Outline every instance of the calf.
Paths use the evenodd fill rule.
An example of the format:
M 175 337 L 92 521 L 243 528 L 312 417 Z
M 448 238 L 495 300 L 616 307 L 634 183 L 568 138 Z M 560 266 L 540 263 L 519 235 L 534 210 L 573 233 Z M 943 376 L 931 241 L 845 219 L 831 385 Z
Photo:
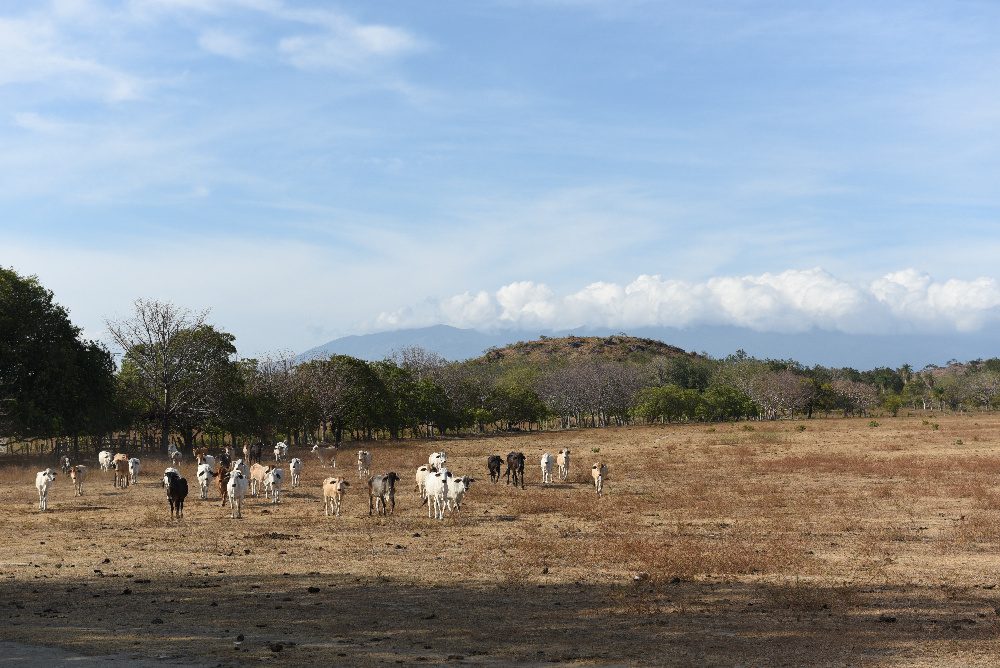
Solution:
M 102 471 L 108 471 L 112 468 L 113 453 L 109 451 L 105 450 L 98 453 L 99 464 Z
M 229 476 L 229 480 L 227 484 L 227 491 L 232 511 L 231 518 L 241 518 L 241 512 L 244 499 L 246 495 L 248 484 L 246 476 L 241 471 L 234 469 Z
M 451 474 L 446 468 L 443 468 L 429 473 L 426 482 L 426 490 L 428 510 L 428 517 L 436 519 L 443 520 L 444 511 L 447 505 L 449 485 Z
M 184 501 L 188 493 L 188 485 L 186 479 L 182 477 L 176 472 L 170 471 L 164 475 L 164 485 L 166 488 L 166 495 L 170 506 L 171 518 L 183 518 L 183 511 Z
M 128 467 L 129 479 L 131 484 L 138 484 L 138 477 L 141 466 L 140 459 L 133 457 L 128 460 Z
M 498 455 L 489 455 L 487 463 L 491 482 L 497 483 L 501 477 L 501 472 L 503 464 L 503 459 Z
M 208 488 L 211 481 L 215 474 L 207 463 L 200 463 L 197 468 L 197 472 L 196 476 L 198 480 L 200 491 L 200 499 L 208 499 Z
M 359 478 L 364 479 L 370 477 L 370 471 L 372 459 L 371 452 L 366 450 L 359 450 L 357 456 L 357 465 Z
M 323 485 L 324 507 L 326 516 L 330 515 L 332 510 L 336 517 L 339 517 L 343 495 L 350 484 L 344 478 L 334 477 L 330 477 L 324 480 Z
M 47 495 L 49 488 L 54 481 L 57 475 L 56 471 L 50 468 L 46 468 L 45 470 L 41 471 L 36 474 L 36 486 L 39 496 L 39 511 L 43 511 L 47 510 Z
M 447 498 L 446 505 L 449 510 L 461 510 L 461 505 L 464 499 L 464 496 L 475 479 L 466 476 L 459 478 L 455 477 L 448 480 Z
M 289 464 L 289 468 L 291 476 L 291 484 L 293 488 L 299 486 L 301 475 L 303 468 L 303 464 L 301 459 L 296 457 L 291 459 Z
M 369 514 L 371 515 L 374 509 L 377 514 L 384 515 L 394 511 L 395 503 L 395 484 L 399 479 L 398 475 L 394 472 L 390 472 L 383 475 L 375 476 L 369 479 L 368 483 L 369 491 Z M 381 502 L 381 510 L 378 509 Z M 386 502 L 387 497 L 389 503 Z
M 608 466 L 602 462 L 598 462 L 592 465 L 592 476 L 597 494 L 600 498 L 603 494 L 603 484 L 608 475 Z
M 552 472 L 554 460 L 553 456 L 549 453 L 545 452 L 541 457 L 540 462 L 542 477 L 542 484 L 547 484 L 552 483 Z
M 70 468 L 69 473 L 74 485 L 74 488 L 77 496 L 83 496 L 83 484 L 87 467 L 82 465 L 77 465 Z
M 428 466 L 434 469 L 440 469 L 445 466 L 447 460 L 446 456 L 446 452 L 443 451 L 439 452 L 433 452 L 428 458 Z
M 178 476 L 180 475 L 178 469 L 169 467 L 164 470 L 164 475 L 162 485 L 165 488 L 167 485 L 167 480 L 168 480 L 167 476 L 171 473 L 177 474 Z
M 526 459 L 524 454 L 520 452 L 512 452 L 507 454 L 506 465 L 507 465 L 506 472 L 507 485 L 511 484 L 511 476 L 513 473 L 513 483 L 516 488 L 520 480 L 521 489 L 524 489 L 524 468 Z
M 264 477 L 263 482 L 265 497 L 266 499 L 269 495 L 273 504 L 280 503 L 280 493 L 284 475 L 284 471 L 279 468 L 274 468 L 272 466 Z
M 257 463 L 250 465 L 249 486 L 251 495 L 255 497 L 262 491 L 265 477 L 273 466 L 267 465 L 267 466 Z
M 228 484 L 231 476 L 230 471 L 227 467 L 221 466 L 216 478 L 216 479 L 221 501 L 221 506 L 224 507 L 226 503 L 227 497 Z
M 570 449 L 561 449 L 557 457 L 558 474 L 560 481 L 565 481 L 568 479 L 570 462 Z
M 119 453 L 114 456 L 113 462 L 114 474 L 114 487 L 127 488 L 129 484 L 128 465 L 128 456 L 122 453 Z

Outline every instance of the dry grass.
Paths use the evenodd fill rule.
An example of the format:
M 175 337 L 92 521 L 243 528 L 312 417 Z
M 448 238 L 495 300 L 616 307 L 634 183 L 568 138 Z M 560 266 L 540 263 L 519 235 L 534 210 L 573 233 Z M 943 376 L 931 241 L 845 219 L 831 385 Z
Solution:
M 95 464 L 84 497 L 74 497 L 68 479 L 60 475 L 50 495 L 50 512 L 37 513 L 33 474 L 42 467 L 0 467 L 0 497 L 9 531 L 0 565 L 0 606 L 8 605 L 5 639 L 70 646 L 84 652 L 138 654 L 206 664 L 235 665 L 276 658 L 292 666 L 339 660 L 362 664 L 433 662 L 698 665 L 851 664 L 990 665 L 999 650 L 995 607 L 1000 606 L 993 555 L 1000 549 L 999 416 L 939 416 L 868 420 L 833 419 L 791 423 L 610 429 L 419 443 L 373 443 L 375 472 L 395 470 L 401 477 L 394 516 L 368 517 L 365 484 L 357 478 L 351 451 L 342 454 L 338 470 L 321 469 L 305 455 L 304 484 L 276 506 L 250 498 L 242 520 L 232 520 L 213 489 L 208 502 L 189 497 L 184 521 L 171 521 L 157 475 L 166 462 L 145 460 L 141 484 L 119 491 Z M 432 451 L 445 449 L 453 472 L 477 477 L 462 512 L 430 521 L 413 490 L 413 471 Z M 526 490 L 488 482 L 485 456 L 512 450 L 528 454 Z M 329 474 L 346 475 L 352 484 L 340 519 L 323 516 L 319 482 Z M 541 486 L 538 456 L 567 447 L 574 453 L 570 481 Z M 604 498 L 596 498 L 589 466 L 599 459 L 612 466 Z M 193 481 L 190 462 L 182 470 Z

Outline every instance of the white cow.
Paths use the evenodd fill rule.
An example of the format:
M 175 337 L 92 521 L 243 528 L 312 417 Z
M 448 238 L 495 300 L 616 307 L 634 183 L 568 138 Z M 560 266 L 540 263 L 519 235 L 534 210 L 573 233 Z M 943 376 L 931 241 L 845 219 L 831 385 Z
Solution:
M 293 488 L 298 486 L 300 483 L 300 479 L 303 468 L 303 464 L 301 459 L 296 457 L 291 459 L 289 464 L 289 468 L 291 476 L 291 483 Z
M 426 465 L 422 465 L 416 469 L 415 478 L 415 490 L 419 493 L 422 500 L 422 504 L 427 502 L 426 487 L 426 482 L 429 471 L 429 467 Z
M 241 518 L 241 512 L 243 503 L 248 487 L 248 481 L 246 476 L 240 471 L 234 469 L 230 476 L 227 486 L 227 492 L 232 510 L 231 514 L 232 518 Z
M 98 455 L 99 463 L 101 470 L 106 472 L 110 470 L 112 466 L 113 456 L 113 452 L 106 450 L 102 450 Z
M 131 484 L 137 484 L 138 480 L 138 476 L 141 468 L 140 459 L 135 457 L 133 457 L 128 460 L 128 470 Z
M 565 481 L 568 479 L 570 463 L 570 449 L 561 449 L 557 457 L 558 474 L 560 480 Z
M 553 456 L 549 453 L 545 452 L 541 457 L 540 462 L 542 477 L 542 484 L 547 484 L 552 483 L 552 472 L 554 460 Z
M 446 504 L 449 511 L 460 510 L 465 495 L 474 480 L 467 475 L 462 477 L 453 477 L 448 480 L 447 499 Z
M 370 475 L 370 471 L 372 459 L 371 452 L 366 450 L 359 450 L 357 456 L 358 477 L 362 479 L 367 479 Z
M 284 460 L 287 455 L 288 449 L 288 445 L 283 441 L 276 443 L 274 450 L 274 454 L 275 462 L 280 462 Z
M 266 499 L 270 495 L 273 504 L 280 503 L 280 494 L 284 473 L 282 469 L 278 468 L 271 468 L 264 477 L 263 484 Z
M 427 497 L 428 509 L 428 517 L 434 519 L 443 520 L 448 498 L 448 493 L 451 474 L 443 468 L 436 471 L 430 472 L 428 474 L 425 487 Z
M 311 450 L 311 453 L 316 456 L 323 465 L 327 465 L 336 468 L 336 457 L 338 449 L 337 446 L 320 447 L 320 444 L 315 444 Z
M 440 452 L 433 452 L 428 458 L 428 466 L 434 468 L 439 469 L 443 468 L 447 461 L 446 452 L 442 451 Z
M 212 470 L 209 464 L 205 463 L 200 463 L 197 468 L 197 477 L 201 493 L 200 498 L 203 499 L 208 499 L 208 489 L 212 479 L 216 475 Z
M 174 442 L 169 442 L 167 452 L 169 458 L 174 465 L 175 466 L 179 465 L 182 459 L 182 454 Z
M 39 510 L 44 512 L 47 508 L 47 496 L 49 488 L 54 481 L 57 475 L 56 471 L 50 468 L 46 468 L 45 470 L 41 471 L 36 474 L 36 486 L 39 496 Z
M 592 476 L 597 494 L 600 498 L 603 494 L 603 485 L 608 475 L 608 466 L 602 462 L 598 462 L 592 465 Z
M 213 474 L 217 474 L 219 465 L 218 461 L 214 456 L 206 454 L 199 454 L 196 458 L 196 460 L 199 465 L 206 463 Z

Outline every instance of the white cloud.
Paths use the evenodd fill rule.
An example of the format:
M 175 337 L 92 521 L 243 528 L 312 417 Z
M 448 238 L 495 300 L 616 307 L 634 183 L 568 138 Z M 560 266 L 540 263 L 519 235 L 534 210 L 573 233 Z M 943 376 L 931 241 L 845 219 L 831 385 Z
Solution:
M 524 281 L 503 286 L 494 293 L 479 292 L 474 297 L 468 292 L 441 300 L 427 300 L 423 305 L 377 316 L 375 328 L 410 327 L 439 323 L 490 330 L 504 327 L 566 329 L 582 326 L 620 328 L 659 326 L 731 325 L 762 331 L 793 333 L 818 329 L 857 334 L 870 333 L 974 331 L 1000 319 L 1000 286 L 993 278 L 937 281 L 912 269 L 889 274 L 866 286 L 853 285 L 817 268 L 751 276 L 719 276 L 700 282 L 674 280 L 643 274 L 627 285 L 599 282 L 560 297 L 545 285 Z
M 357 70 L 373 62 L 390 59 L 417 51 L 422 48 L 422 43 L 405 30 L 381 25 L 361 25 L 343 17 L 331 18 L 324 31 L 315 34 L 290 36 L 279 40 L 278 49 L 293 66 L 303 69 Z
M 198 42 L 202 49 L 210 53 L 232 59 L 239 60 L 246 58 L 251 52 L 251 47 L 243 37 L 229 32 L 218 30 L 207 30 L 200 35 Z

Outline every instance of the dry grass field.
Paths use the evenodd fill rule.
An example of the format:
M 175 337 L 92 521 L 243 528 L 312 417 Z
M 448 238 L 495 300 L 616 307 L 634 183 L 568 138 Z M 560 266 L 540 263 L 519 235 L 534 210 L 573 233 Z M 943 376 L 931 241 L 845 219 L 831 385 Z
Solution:
M 159 478 L 164 462 L 145 461 L 141 483 L 126 490 L 113 490 L 111 475 L 93 471 L 83 497 L 76 498 L 69 480 L 61 474 L 50 493 L 48 512 L 38 513 L 33 467 L 0 467 L 0 501 L 7 529 L 0 557 L 0 607 L 5 615 L 2 640 L 68 648 L 83 654 L 114 654 L 201 665 L 349 663 L 745 665 L 995 665 L 1000 654 L 1000 415 L 928 416 L 882 418 L 875 427 L 865 419 L 607 429 L 477 439 L 373 445 L 374 471 L 396 470 L 402 477 L 395 516 L 369 518 L 366 489 L 357 480 L 350 451 L 339 459 L 352 484 L 340 519 L 323 516 L 319 481 L 328 474 L 304 454 L 304 483 L 275 506 L 250 498 L 242 520 L 232 520 L 213 489 L 208 502 L 189 495 L 184 521 L 171 521 Z M 429 521 L 413 489 L 413 469 L 434 449 L 447 449 L 452 472 L 477 476 L 462 512 L 439 522 Z M 527 490 L 489 484 L 485 456 L 513 449 L 527 453 Z M 539 455 L 567 447 L 574 453 L 571 482 L 540 486 Z M 590 464 L 600 457 L 612 466 L 604 499 L 597 499 L 589 479 Z M 182 470 L 194 489 L 194 465 L 187 461 Z

